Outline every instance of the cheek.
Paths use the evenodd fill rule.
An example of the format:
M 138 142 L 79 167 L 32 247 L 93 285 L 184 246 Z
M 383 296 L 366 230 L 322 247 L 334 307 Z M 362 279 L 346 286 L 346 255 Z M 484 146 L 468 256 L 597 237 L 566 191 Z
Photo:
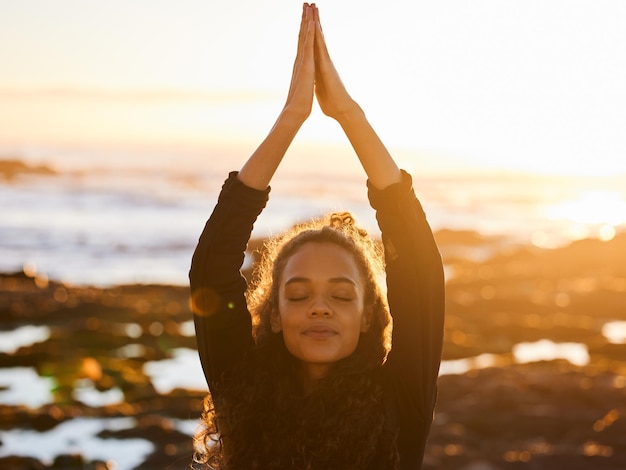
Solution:
M 346 332 L 352 341 L 358 342 L 361 333 L 365 331 L 364 326 L 369 322 L 367 322 L 365 313 L 361 313 L 360 311 L 352 312 L 350 316 L 344 320 L 344 328 Z
M 282 328 L 283 332 L 293 329 L 297 328 L 298 326 L 306 315 L 305 313 L 298 310 L 298 308 L 284 302 L 278 304 L 278 311 L 276 314 L 278 321 Z

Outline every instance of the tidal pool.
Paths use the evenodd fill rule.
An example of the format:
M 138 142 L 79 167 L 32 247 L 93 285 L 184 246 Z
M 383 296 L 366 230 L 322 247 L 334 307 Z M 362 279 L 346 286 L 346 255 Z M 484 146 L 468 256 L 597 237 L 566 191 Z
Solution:
M 62 423 L 47 432 L 18 429 L 7 431 L 0 431 L 0 440 L 3 444 L 0 448 L 0 457 L 13 455 L 28 456 L 38 459 L 49 465 L 57 455 L 80 453 L 88 460 L 100 460 L 113 463 L 116 470 L 131 470 L 143 462 L 148 455 L 154 451 L 154 445 L 146 439 L 101 439 L 95 436 L 103 430 L 110 430 L 114 431 L 132 428 L 136 425 L 136 420 L 132 418 L 115 418 L 109 419 L 87 418 L 76 418 Z
M 516 362 L 521 363 L 525 363 L 541 361 L 548 361 L 558 359 L 563 359 L 567 360 L 574 365 L 583 366 L 589 364 L 590 358 L 587 346 L 585 344 L 570 342 L 558 343 L 545 339 L 534 342 L 527 342 L 516 344 L 513 348 L 513 354 Z
M 609 342 L 615 344 L 626 344 L 626 321 L 613 321 L 607 323 L 603 325 L 602 329 L 602 333 Z
M 519 343 L 513 346 L 512 357 L 506 355 L 484 354 L 472 357 L 454 360 L 446 360 L 442 361 L 439 375 L 462 374 L 472 370 L 504 366 L 514 363 L 522 364 L 531 362 L 548 361 L 558 359 L 565 359 L 574 365 L 583 366 L 588 364 L 590 360 L 587 346 L 581 343 L 556 343 L 546 339 L 540 341 Z
M 50 336 L 50 328 L 46 326 L 25 325 L 14 329 L 10 331 L 0 331 L 0 352 L 8 354 L 14 354 L 19 348 L 37 343 L 46 341 Z
M 39 376 L 35 369 L 31 367 L 14 367 L 12 368 L 0 368 L 0 386 L 4 390 L 0 390 L 0 403 L 7 405 L 23 405 L 33 408 L 37 408 L 46 404 L 54 402 L 51 390 L 55 387 L 54 379 Z
M 177 348 L 172 350 L 173 358 L 158 361 L 146 362 L 143 367 L 144 373 L 149 376 L 156 390 L 161 394 L 166 394 L 177 388 L 192 390 L 209 390 L 200 363 L 200 359 L 196 350 L 187 348 Z

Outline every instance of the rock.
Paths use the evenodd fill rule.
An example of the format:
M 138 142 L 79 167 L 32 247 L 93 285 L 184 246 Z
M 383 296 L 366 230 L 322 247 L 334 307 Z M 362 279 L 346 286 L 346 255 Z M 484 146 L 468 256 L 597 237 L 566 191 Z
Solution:
M 3 177 L 10 181 L 17 176 L 23 174 L 53 175 L 55 172 L 47 166 L 36 166 L 28 165 L 21 161 L 16 159 L 9 159 L 5 160 L 0 160 L 0 177 Z
M 85 465 L 85 461 L 82 455 L 78 454 L 68 455 L 70 454 L 63 454 L 65 455 L 60 455 L 55 458 L 53 463 L 50 469 L 83 469 Z
M 6 457 L 0 458 L 0 468 L 4 470 L 45 470 L 46 468 L 44 464 L 39 461 L 31 457 L 13 456 Z

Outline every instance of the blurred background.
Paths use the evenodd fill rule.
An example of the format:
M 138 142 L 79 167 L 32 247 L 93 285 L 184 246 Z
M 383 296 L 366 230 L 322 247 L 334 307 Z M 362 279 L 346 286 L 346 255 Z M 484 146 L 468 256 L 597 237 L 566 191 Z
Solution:
M 191 441 L 206 389 L 198 363 L 187 301 L 187 273 L 194 246 L 228 171 L 238 169 L 269 131 L 287 96 L 302 4 L 285 0 L 224 2 L 209 0 L 106 2 L 0 0 L 0 273 L 0 463 L 3 468 L 186 468 L 192 455 Z M 425 468 L 480 470 L 512 468 L 626 468 L 626 347 L 626 88 L 626 4 L 618 0 L 572 1 L 377 2 L 348 0 L 318 4 L 330 53 L 346 85 L 401 166 L 411 173 L 443 254 L 448 286 L 448 319 L 438 407 Z M 271 201 L 252 234 L 257 241 L 301 220 L 331 210 L 350 210 L 376 237 L 377 225 L 366 199 L 364 173 L 339 126 L 315 107 L 273 180 Z

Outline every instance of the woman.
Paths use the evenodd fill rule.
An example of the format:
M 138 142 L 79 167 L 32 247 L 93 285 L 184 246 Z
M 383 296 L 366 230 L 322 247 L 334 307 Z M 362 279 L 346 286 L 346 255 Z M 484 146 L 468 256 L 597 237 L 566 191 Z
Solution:
M 444 309 L 444 284 L 442 263 L 430 227 L 412 189 L 411 177 L 398 167 L 366 119 L 362 110 L 346 91 L 329 56 L 315 5 L 304 4 L 296 58 L 286 104 L 270 133 L 240 170 L 230 174 L 196 248 L 190 273 L 192 300 L 200 358 L 210 389 L 197 446 L 199 460 L 211 468 L 240 469 L 420 469 L 432 419 L 442 344 Z M 323 112 L 338 121 L 352 145 L 368 177 L 368 195 L 382 232 L 387 290 L 386 300 L 377 283 L 377 265 L 383 265 L 371 239 L 355 225 L 349 214 L 338 214 L 297 227 L 267 248 L 254 289 L 247 294 L 247 283 L 239 272 L 253 224 L 268 200 L 270 180 L 300 127 L 309 116 L 315 96 Z M 392 348 L 388 351 L 389 310 L 393 318 Z

